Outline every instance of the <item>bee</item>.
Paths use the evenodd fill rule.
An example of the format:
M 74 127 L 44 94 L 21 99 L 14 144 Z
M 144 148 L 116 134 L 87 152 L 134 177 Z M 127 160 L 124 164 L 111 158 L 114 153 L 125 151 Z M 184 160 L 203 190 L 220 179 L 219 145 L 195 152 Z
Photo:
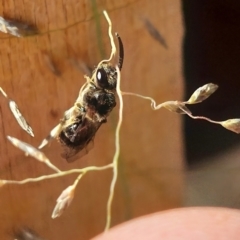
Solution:
M 117 74 L 116 67 L 109 62 L 109 60 L 101 61 L 93 72 L 91 77 L 84 76 L 87 80 L 80 90 L 79 95 L 73 107 L 72 107 L 65 112 L 63 117 L 60 122 L 50 133 L 48 137 L 44 139 L 38 148 L 40 149 L 47 145 L 51 139 L 57 139 L 63 148 L 61 156 L 69 162 L 75 161 L 77 159 L 88 153 L 93 146 L 94 136 L 102 124 L 107 122 L 107 117 L 116 105 L 116 99 L 115 95 L 117 82 Z M 116 34 L 118 40 L 119 50 L 118 68 L 121 70 L 123 64 L 124 54 L 123 44 L 119 35 Z

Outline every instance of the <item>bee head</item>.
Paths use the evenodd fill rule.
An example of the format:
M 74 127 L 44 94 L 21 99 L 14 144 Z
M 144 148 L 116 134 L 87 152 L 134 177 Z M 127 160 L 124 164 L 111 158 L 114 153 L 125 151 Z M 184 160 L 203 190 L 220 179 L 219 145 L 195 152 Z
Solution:
M 116 68 L 112 66 L 109 62 L 111 60 L 111 56 L 109 60 L 104 60 L 100 62 L 96 70 L 95 71 L 94 78 L 94 82 L 97 87 L 102 89 L 111 90 L 115 90 L 116 88 L 116 83 L 117 77 Z M 116 36 L 118 40 L 119 47 L 118 66 L 120 70 L 121 70 L 123 63 L 124 55 L 124 51 L 123 44 L 119 35 L 116 32 Z
M 107 63 L 103 63 L 96 69 L 95 73 L 94 82 L 97 87 L 101 89 L 111 90 L 115 90 L 116 88 L 116 84 L 117 76 L 116 69 L 111 65 Z

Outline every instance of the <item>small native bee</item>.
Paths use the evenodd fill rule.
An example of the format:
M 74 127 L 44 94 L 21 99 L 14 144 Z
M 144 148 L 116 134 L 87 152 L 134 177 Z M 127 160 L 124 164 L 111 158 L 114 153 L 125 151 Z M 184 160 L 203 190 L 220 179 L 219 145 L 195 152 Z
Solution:
M 86 154 L 91 149 L 91 145 L 93 145 L 94 136 L 101 125 L 106 122 L 109 114 L 116 105 L 115 93 L 117 81 L 117 72 L 115 67 L 107 60 L 101 61 L 93 72 L 91 78 L 85 76 L 87 82 L 82 86 L 78 97 L 73 107 L 66 111 L 63 118 L 57 126 L 51 131 L 49 136 L 45 139 L 43 141 L 39 147 L 39 150 L 46 145 L 51 139 L 56 138 L 62 146 L 64 150 L 61 156 L 69 162 L 71 162 Z M 116 33 L 119 45 L 119 54 L 118 66 L 121 71 L 124 55 L 123 45 L 120 36 Z

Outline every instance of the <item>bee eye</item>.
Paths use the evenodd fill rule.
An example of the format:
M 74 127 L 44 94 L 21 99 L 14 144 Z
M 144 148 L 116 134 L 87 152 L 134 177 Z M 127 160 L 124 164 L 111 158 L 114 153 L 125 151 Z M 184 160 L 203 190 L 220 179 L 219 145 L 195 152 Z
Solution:
M 102 88 L 106 88 L 108 85 L 108 77 L 106 71 L 103 69 L 98 69 L 96 75 L 97 80 L 97 84 Z

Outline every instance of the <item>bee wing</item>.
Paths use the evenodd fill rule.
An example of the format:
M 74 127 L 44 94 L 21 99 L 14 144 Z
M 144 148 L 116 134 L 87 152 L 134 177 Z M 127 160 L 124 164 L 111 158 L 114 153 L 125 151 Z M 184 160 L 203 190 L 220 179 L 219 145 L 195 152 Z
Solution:
M 88 153 L 94 146 L 94 138 L 93 137 L 88 143 L 83 146 L 81 146 L 74 148 L 70 148 L 65 146 L 63 147 L 63 151 L 61 155 L 64 159 L 66 159 L 69 163 L 79 159 Z
M 101 125 L 103 123 L 99 122 L 94 122 L 85 118 L 84 120 L 75 131 L 71 138 L 66 139 L 66 135 L 65 137 L 63 132 L 59 136 L 59 140 L 62 145 L 63 149 L 63 153 L 60 155 L 69 162 L 72 162 L 80 158 L 86 154 L 93 148 L 94 144 L 94 138 L 97 131 Z M 70 124 L 69 129 L 65 130 L 69 135 L 69 130 L 72 126 Z

